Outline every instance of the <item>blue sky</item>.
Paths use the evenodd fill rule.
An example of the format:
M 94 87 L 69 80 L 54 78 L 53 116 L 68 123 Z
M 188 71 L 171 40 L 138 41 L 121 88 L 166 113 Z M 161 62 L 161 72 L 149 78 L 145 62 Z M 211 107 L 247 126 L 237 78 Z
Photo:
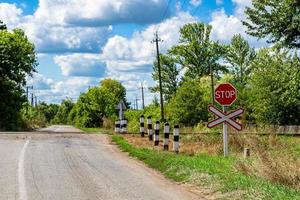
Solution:
M 179 36 L 178 30 L 186 23 L 200 21 L 213 25 L 211 38 L 227 44 L 233 35 L 240 33 L 255 47 L 260 47 L 263 43 L 247 35 L 240 21 L 245 18 L 243 11 L 245 7 L 251 5 L 251 0 L 129 0 L 29 0 L 0 0 L 0 19 L 6 23 L 9 29 L 22 28 L 36 47 L 39 62 L 38 73 L 28 80 L 28 84 L 34 85 L 34 91 L 40 100 L 50 103 L 59 103 L 63 98 L 70 97 L 75 100 L 81 92 L 86 91 L 89 86 L 97 85 L 101 79 L 109 77 L 120 81 L 126 86 L 128 99 L 132 101 L 137 96 L 140 100 L 140 92 L 139 87 L 142 82 L 147 87 L 153 86 L 154 83 L 151 78 L 152 64 L 155 57 L 155 47 L 150 42 L 157 30 L 163 41 L 160 45 L 162 52 L 166 52 L 168 48 L 177 43 Z M 146 89 L 146 103 L 150 102 L 154 95 Z

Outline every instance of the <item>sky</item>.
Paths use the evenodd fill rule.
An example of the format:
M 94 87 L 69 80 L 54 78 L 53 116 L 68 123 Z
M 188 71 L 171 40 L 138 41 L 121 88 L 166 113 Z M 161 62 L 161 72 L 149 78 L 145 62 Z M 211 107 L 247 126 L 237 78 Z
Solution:
M 234 34 L 240 34 L 246 38 L 253 47 L 261 47 L 265 43 L 246 34 L 241 20 L 245 19 L 244 8 L 251 5 L 251 0 L 88 0 L 0 0 L 0 19 L 6 24 L 9 29 L 19 28 L 23 29 L 31 42 L 35 44 L 38 60 L 37 73 L 28 78 L 27 85 L 33 85 L 33 91 L 40 101 L 51 103 L 60 103 L 64 98 L 69 97 L 75 101 L 82 92 L 86 92 L 88 88 L 97 85 L 103 78 L 112 78 L 118 80 L 126 87 L 128 100 L 132 102 L 137 98 L 141 106 L 141 83 L 145 86 L 145 98 L 146 104 L 150 103 L 155 95 L 147 89 L 155 84 L 151 77 L 153 62 L 155 58 L 155 46 L 152 42 L 156 30 L 162 40 L 160 44 L 160 51 L 164 53 L 179 40 L 179 30 L 184 24 L 200 21 L 212 25 L 211 39 L 224 43 L 229 43 Z

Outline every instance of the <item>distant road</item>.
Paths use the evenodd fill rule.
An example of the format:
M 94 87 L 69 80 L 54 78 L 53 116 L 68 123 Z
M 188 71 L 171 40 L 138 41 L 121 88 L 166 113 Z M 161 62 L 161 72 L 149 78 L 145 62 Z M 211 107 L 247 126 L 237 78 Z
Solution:
M 5 200 L 106 200 L 171 200 L 200 199 L 196 195 L 188 191 L 184 188 L 163 178 L 160 174 L 146 167 L 139 162 L 129 158 L 123 153 L 119 152 L 116 146 L 110 144 L 108 136 L 104 135 L 94 135 L 80 134 L 83 132 L 70 126 L 53 126 L 49 128 L 39 130 L 40 134 L 33 133 L 11 134 L 0 133 L 0 199 Z

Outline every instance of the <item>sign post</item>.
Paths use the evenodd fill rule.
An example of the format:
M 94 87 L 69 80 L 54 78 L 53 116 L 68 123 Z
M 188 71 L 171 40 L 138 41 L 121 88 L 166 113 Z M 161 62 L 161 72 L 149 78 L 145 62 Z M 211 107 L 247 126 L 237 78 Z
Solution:
M 227 127 L 227 123 L 223 123 L 223 143 L 224 157 L 227 157 L 228 155 L 228 134 L 227 129 L 228 131 Z M 225 106 L 221 107 L 223 108 L 223 113 L 226 113 L 226 108 Z
M 228 124 L 232 126 L 234 128 L 239 131 L 242 130 L 242 125 L 234 120 L 234 119 L 245 111 L 242 108 L 232 111 L 228 113 L 226 111 L 226 107 L 232 105 L 235 100 L 236 100 L 237 96 L 237 91 L 235 87 L 229 83 L 223 83 L 225 84 L 221 84 L 215 89 L 214 96 L 215 101 L 219 103 L 222 107 L 222 110 L 220 110 L 213 105 L 209 105 L 208 110 L 217 116 L 218 118 L 211 121 L 207 124 L 207 128 L 212 128 L 222 123 L 223 123 L 223 145 L 224 157 L 228 156 Z

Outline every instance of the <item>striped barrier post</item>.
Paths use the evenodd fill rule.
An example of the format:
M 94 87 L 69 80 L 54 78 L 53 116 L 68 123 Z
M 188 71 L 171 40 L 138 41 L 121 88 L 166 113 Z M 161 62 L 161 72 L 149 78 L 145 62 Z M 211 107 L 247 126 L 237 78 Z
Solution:
M 157 146 L 159 145 L 159 126 L 160 122 L 158 121 L 156 121 L 154 128 L 155 131 L 154 136 L 154 145 Z
M 121 128 L 122 126 L 121 131 L 123 133 L 127 133 L 127 119 L 123 119 L 122 121 L 122 125 Z
M 173 151 L 176 153 L 180 152 L 179 151 L 179 126 L 177 125 L 174 126 L 173 137 L 174 141 L 173 142 Z
M 169 147 L 169 137 L 170 129 L 168 121 L 167 123 L 165 123 L 164 129 L 164 133 L 163 148 L 164 150 L 168 151 Z
M 153 135 L 152 124 L 152 120 L 150 115 L 147 119 L 148 131 L 149 142 L 150 141 L 154 140 L 153 139 Z
M 116 133 L 120 133 L 120 128 L 121 128 L 120 124 L 120 120 L 116 120 L 118 121 L 115 121 L 115 131 Z
M 140 120 L 140 131 L 141 137 L 144 137 L 145 133 L 144 120 L 144 115 L 141 115 Z

